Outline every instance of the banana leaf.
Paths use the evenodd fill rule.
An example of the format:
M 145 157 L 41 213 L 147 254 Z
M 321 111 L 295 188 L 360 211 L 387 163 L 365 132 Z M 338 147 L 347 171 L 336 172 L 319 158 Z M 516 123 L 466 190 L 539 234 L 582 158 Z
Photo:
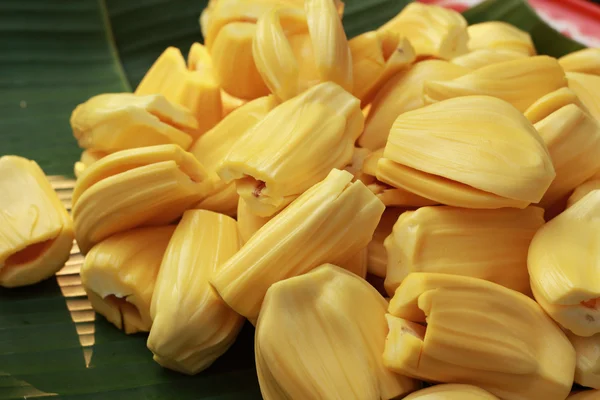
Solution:
M 81 152 L 71 135 L 68 121 L 72 108 L 98 93 L 128 91 L 135 88 L 152 62 L 168 46 L 178 46 L 186 55 L 191 43 L 202 40 L 197 19 L 207 0 L 3 0 L 0 5 L 0 155 L 16 154 L 36 160 L 48 175 L 62 175 L 52 181 L 68 208 L 73 185 L 72 166 Z M 126 336 L 93 312 L 85 298 L 78 273 L 83 258 L 74 246 L 71 259 L 56 277 L 31 287 L 0 291 L 0 399 L 58 396 L 67 399 L 260 399 L 253 354 L 253 328 L 249 325 L 244 328 L 235 345 L 207 371 L 192 377 L 164 370 L 155 363 L 145 345 L 146 335 Z M 468 21 L 505 20 L 531 32 L 540 53 L 558 56 L 578 49 L 582 46 L 563 37 L 544 24 L 523 0 L 490 0 L 466 13 Z M 344 26 L 351 37 L 379 26 L 399 12 L 410 1 L 402 0 L 346 0 Z

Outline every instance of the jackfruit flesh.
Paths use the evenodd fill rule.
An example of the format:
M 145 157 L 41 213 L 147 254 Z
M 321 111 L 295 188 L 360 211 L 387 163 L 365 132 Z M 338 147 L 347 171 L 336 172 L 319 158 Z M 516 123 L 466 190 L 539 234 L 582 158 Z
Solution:
M 596 244 L 600 235 L 600 227 L 598 220 L 600 213 L 600 191 L 596 190 L 591 192 L 542 227 L 533 238 L 528 255 L 528 267 L 531 280 L 531 286 L 536 300 L 552 318 L 565 328 L 580 336 L 590 336 L 600 332 L 600 313 L 597 306 L 597 301 L 600 296 L 600 288 L 597 271 L 600 267 Z
M 592 117 L 575 104 L 569 104 L 554 112 L 541 121 L 535 124 L 536 129 L 544 141 L 549 151 L 556 174 L 555 178 L 540 201 L 540 206 L 549 207 L 572 192 L 575 188 L 593 176 L 600 168 L 600 124 Z
M 547 149 L 542 139 L 530 122 L 516 109 L 505 101 L 487 96 L 468 96 L 447 100 L 402 114 L 394 123 L 382 158 L 378 161 L 377 178 L 381 181 L 443 204 L 469 208 L 493 208 L 510 207 L 525 208 L 526 204 L 539 202 L 554 178 L 555 172 Z
M 584 390 L 586 391 L 574 392 L 566 399 L 569 400 L 596 400 L 600 399 L 600 390 Z
M 384 210 L 384 205 L 360 182 L 352 182 L 352 175 L 347 172 L 334 169 L 326 178 L 309 189 L 254 234 L 242 247 L 210 280 L 221 296 L 234 310 L 250 319 L 254 319 L 258 316 L 261 304 L 267 289 L 275 282 L 305 273 L 326 262 L 342 264 L 368 245 L 379 220 Z
M 600 335 L 597 334 L 589 337 L 580 337 L 569 332 L 567 335 L 575 350 L 576 356 L 575 383 L 587 387 L 598 389 L 600 388 Z
M 342 168 L 348 164 L 352 158 L 355 141 L 363 128 L 364 118 L 360 110 L 359 101 L 335 83 L 327 82 L 313 87 L 300 95 L 277 106 L 235 143 L 216 171 L 224 182 L 235 181 L 238 193 L 246 202 L 251 211 L 258 216 L 265 217 L 273 215 L 310 187 L 325 178 L 332 168 Z
M 101 314 L 118 328 L 128 334 L 149 331 L 152 324 L 150 312 L 151 301 L 162 258 L 176 226 L 138 228 L 116 234 L 94 246 L 86 256 L 81 271 L 82 284 L 95 311 Z
M 551 92 L 567 85 L 565 74 L 556 59 L 546 56 L 536 56 L 493 64 L 476 70 L 452 80 L 446 81 L 438 81 L 430 80 L 424 83 L 424 98 L 426 103 L 432 103 L 452 98 L 473 95 L 487 95 L 502 99 L 510 103 L 520 111 L 524 112 L 539 98 Z
M 14 287 L 34 284 L 55 274 L 65 263 L 69 257 L 74 238 L 73 225 L 70 217 L 41 169 L 36 162 L 21 157 L 8 155 L 0 157 L 0 287 Z
M 567 207 L 570 207 L 584 197 L 589 193 L 595 190 L 600 190 L 600 179 L 592 179 L 582 184 L 576 188 L 568 199 Z
M 567 72 L 566 75 L 568 82 L 568 87 L 573 90 L 583 104 L 594 118 L 598 121 L 600 121 L 600 76 L 576 72 Z
M 559 62 L 565 71 L 570 72 L 578 72 L 596 75 L 600 75 L 600 48 L 587 48 L 567 54 L 560 58 Z
M 212 129 L 200 137 L 189 150 L 207 170 L 214 185 L 214 188 L 209 196 L 196 206 L 196 208 L 206 209 L 231 215 L 235 215 L 239 197 L 234 182 L 227 183 L 221 180 L 216 172 L 221 163 L 238 140 L 250 129 L 266 116 L 277 104 L 273 96 L 266 96 L 247 103 L 232 112 L 221 121 Z
M 349 92 L 353 90 L 352 57 L 346 36 L 335 3 L 330 0 L 305 0 L 303 10 L 294 7 L 284 8 L 274 8 L 262 15 L 257 24 L 252 48 L 254 60 L 259 72 L 270 91 L 279 99 L 283 101 L 293 98 L 314 85 L 324 82 L 334 82 Z
M 158 274 L 150 311 L 153 321 L 147 345 L 154 355 L 154 360 L 163 366 L 188 374 L 195 374 L 207 368 L 232 345 L 243 324 L 243 318 L 228 307 L 209 283 L 209 277 L 214 273 L 232 256 L 238 251 L 240 244 L 237 223 L 230 217 L 210 211 L 202 210 L 189 210 L 184 213 L 168 245 Z
M 441 60 L 426 60 L 412 65 L 412 66 L 397 73 L 383 85 L 376 95 L 371 105 L 370 111 L 365 123 L 365 128 L 357 143 L 361 146 L 374 151 L 385 146 L 391 128 L 396 118 L 403 113 L 420 108 L 425 105 L 423 98 L 423 83 L 428 80 L 450 80 L 468 73 L 469 69 Z
M 83 151 L 80 157 L 80 161 L 76 162 L 74 166 L 74 172 L 76 177 L 78 178 L 82 175 L 84 170 L 92 164 L 108 154 L 107 153 L 100 151 L 88 149 Z
M 502 399 L 511 400 L 538 399 L 561 400 L 566 398 L 572 386 L 575 367 L 575 351 L 566 336 L 536 302 L 527 296 L 494 283 L 471 277 L 433 273 L 410 273 L 398 288 L 390 302 L 387 315 L 389 331 L 383 356 L 384 364 L 394 372 L 433 382 L 460 383 L 477 386 Z
M 387 303 L 380 294 L 365 281 L 335 265 L 325 264 L 306 274 L 276 283 L 268 290 L 257 325 L 255 339 L 255 359 L 262 395 L 265 400 L 298 399 L 392 399 L 416 389 L 420 386 L 416 381 L 394 373 L 383 366 L 381 355 L 383 351 L 386 332 L 385 314 Z
M 397 16 L 379 28 L 379 31 L 390 31 L 408 39 L 415 49 L 417 56 L 424 57 L 429 56 L 449 60 L 468 52 L 467 44 L 469 39 L 467 31 L 467 22 L 460 13 L 440 6 L 420 4 L 418 1 L 407 5 Z
M 408 40 L 400 37 L 395 32 L 385 31 L 371 31 L 355 37 L 348 42 L 352 58 L 352 66 L 354 87 L 352 94 L 361 100 L 362 105 L 369 104 L 382 86 L 386 82 L 394 75 L 414 62 L 416 58 L 415 51 Z
M 70 121 L 73 133 L 80 147 L 107 152 L 113 152 L 126 149 L 164 144 L 175 144 L 186 150 L 192 142 L 193 132 L 198 129 L 198 124 L 194 116 L 187 109 L 170 102 L 162 95 L 137 96 L 129 93 L 117 93 L 97 95 L 77 106 L 73 112 Z
M 240 198 L 238 203 L 237 210 L 237 218 L 238 226 L 242 243 L 246 243 L 254 234 L 268 222 L 273 218 L 271 217 L 261 217 L 254 214 L 251 211 L 244 200 Z
M 441 384 L 422 389 L 413 393 L 404 398 L 404 400 L 499 400 L 497 397 L 486 391 L 476 386 L 461 384 Z
M 508 51 L 517 52 L 527 56 L 532 56 L 536 54 L 534 45 L 530 35 L 526 32 L 510 24 L 499 21 L 491 21 L 470 25 L 467 29 L 469 37 L 468 47 L 472 51 L 484 49 L 500 51 Z
M 406 210 L 402 208 L 387 207 L 384 212 L 374 233 L 371 241 L 368 246 L 368 256 L 367 260 L 369 273 L 378 277 L 385 278 L 387 266 L 387 252 L 384 246 L 384 240 L 392 233 L 393 227 L 399 216 Z
M 164 145 L 119 151 L 103 158 L 86 169 L 76 185 L 73 195 L 73 218 L 77 242 L 82 253 L 86 254 L 92 246 L 113 234 L 144 225 L 162 225 L 167 224 L 180 217 L 184 211 L 205 198 L 212 189 L 213 185 L 201 164 L 190 154 L 175 145 Z
M 399 207 L 420 207 L 439 204 L 437 202 L 408 191 L 406 189 L 394 187 L 387 184 L 376 179 L 378 161 L 383 155 L 383 148 L 371 153 L 365 157 L 362 168 L 363 175 L 372 178 L 362 180 L 367 186 L 386 206 Z
M 508 208 L 493 210 L 478 210 L 440 206 L 438 207 L 423 207 L 415 211 L 407 211 L 400 216 L 384 243 L 388 258 L 385 287 L 388 294 L 392 295 L 403 280 L 412 272 L 433 272 L 468 276 L 488 280 L 525 294 L 530 294 L 529 277 L 527 269 L 527 254 L 530 242 L 538 229 L 544 224 L 543 209 L 531 206 L 524 209 Z
M 450 61 L 454 64 L 474 70 L 490 65 L 502 62 L 520 59 L 528 57 L 522 53 L 514 51 L 509 51 L 485 49 L 478 49 L 454 58 Z
M 540 98 L 529 107 L 524 113 L 525 117 L 533 124 L 536 124 L 556 111 L 569 104 L 574 104 L 585 110 L 585 108 L 578 98 L 574 91 L 567 87 L 563 87 L 545 95 Z
M 211 128 L 222 118 L 221 90 L 216 79 L 212 61 L 204 46 L 195 42 L 190 49 L 190 55 L 189 70 L 179 48 L 168 47 L 155 62 L 148 71 L 136 89 L 135 94 L 140 96 L 161 94 L 170 102 L 186 108 L 195 118 L 197 127 L 189 132 L 194 139 Z

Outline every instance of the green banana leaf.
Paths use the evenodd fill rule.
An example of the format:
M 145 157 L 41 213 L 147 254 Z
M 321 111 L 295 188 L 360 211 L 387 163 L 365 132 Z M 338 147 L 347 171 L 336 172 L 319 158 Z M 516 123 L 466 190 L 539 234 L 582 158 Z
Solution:
M 73 164 L 79 157 L 80 151 L 70 133 L 68 118 L 76 105 L 99 93 L 129 91 L 137 85 L 152 62 L 168 46 L 178 46 L 186 55 L 191 43 L 202 40 L 197 19 L 207 0 L 3 0 L 0 4 L 0 155 L 16 154 L 36 160 L 49 175 L 71 176 Z M 57 277 L 31 287 L 0 291 L 0 399 L 16 399 L 52 396 L 68 399 L 260 399 L 253 354 L 253 327 L 246 326 L 233 347 L 208 370 L 192 378 L 163 369 L 155 363 L 145 345 L 146 335 L 126 336 L 93 312 L 86 301 L 77 272 L 82 260 L 75 247 L 71 259 Z M 523 0 L 490 0 L 465 13 L 471 23 L 489 20 L 505 20 L 531 33 L 539 53 L 557 56 L 579 49 L 581 45 L 561 36 L 543 23 Z M 345 27 L 350 37 L 377 27 L 398 13 L 410 1 L 404 0 L 346 0 Z M 68 206 L 72 180 L 56 179 L 52 182 Z

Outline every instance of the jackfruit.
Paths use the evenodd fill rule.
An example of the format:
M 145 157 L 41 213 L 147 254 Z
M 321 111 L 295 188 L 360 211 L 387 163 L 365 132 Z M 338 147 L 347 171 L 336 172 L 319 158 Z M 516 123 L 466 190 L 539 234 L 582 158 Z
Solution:
M 460 13 L 440 6 L 430 5 L 415 2 L 409 4 L 394 18 L 379 28 L 379 31 L 390 31 L 408 39 L 416 51 L 417 56 L 424 57 L 429 56 L 449 60 L 468 52 L 467 44 L 469 39 L 467 31 L 467 22 Z
M 377 165 L 377 178 L 381 181 L 443 204 L 468 208 L 495 208 L 510 207 L 525 208 L 528 204 L 539 202 L 555 176 L 549 153 L 542 139 L 528 120 L 516 109 L 505 101 L 487 96 L 468 96 L 451 99 L 402 114 L 394 123 L 383 155 Z
M 107 155 L 107 153 L 100 151 L 88 149 L 83 151 L 81 155 L 80 160 L 74 164 L 74 174 L 78 179 L 82 174 L 85 169 L 98 160 Z
M 580 337 L 568 332 L 567 335 L 575 350 L 576 356 L 575 383 L 587 387 L 598 389 L 600 388 L 600 335 L 597 334 L 589 337 Z
M 152 324 L 152 319 L 150 313 L 150 307 L 161 260 L 176 226 L 168 226 L 138 228 L 116 234 L 94 246 L 86 256 L 80 272 L 83 286 L 95 311 L 101 314 L 118 328 L 128 334 L 149 331 Z
M 389 132 L 396 118 L 403 113 L 423 107 L 425 104 L 423 100 L 423 85 L 426 80 L 450 80 L 468 73 L 468 69 L 445 61 L 437 60 L 427 60 L 414 64 L 409 68 L 401 71 L 395 75 L 379 90 L 372 103 L 365 125 L 365 129 L 357 142 L 360 146 L 374 151 L 385 146 Z
M 36 162 L 17 156 L 8 155 L 0 157 L 0 286 L 7 287 L 25 286 L 39 282 L 54 275 L 68 260 L 74 237 L 73 226 L 71 219 L 43 172 Z
M 527 57 L 526 55 L 515 51 L 506 51 L 486 49 L 479 49 L 454 58 L 450 61 L 454 64 L 474 70 L 490 65 L 502 62 L 520 59 Z
M 540 98 L 535 102 L 525 111 L 524 115 L 532 124 L 536 124 L 556 111 L 569 104 L 574 104 L 585 110 L 585 107 L 578 98 L 574 91 L 567 87 L 563 87 L 545 95 Z
M 354 143 L 363 128 L 364 119 L 359 106 L 359 101 L 335 83 L 325 82 L 311 88 L 300 95 L 277 106 L 237 141 L 216 171 L 224 182 L 235 181 L 238 194 L 244 199 L 252 212 L 257 216 L 266 217 L 273 215 L 310 187 L 326 177 L 333 168 L 342 168 L 349 163 L 353 155 Z
M 212 129 L 197 140 L 189 150 L 209 172 L 214 188 L 210 195 L 199 203 L 196 208 L 206 209 L 231 215 L 235 215 L 239 198 L 234 182 L 226 183 L 220 179 L 216 172 L 221 163 L 242 136 L 266 116 L 277 104 L 273 96 L 266 96 L 247 103 L 237 109 L 227 116 Z
M 528 295 L 531 293 L 527 268 L 527 254 L 530 242 L 538 229 L 544 225 L 543 209 L 531 206 L 524 209 L 506 208 L 494 210 L 477 210 L 441 206 L 437 207 L 423 207 L 415 211 L 407 211 L 400 216 L 395 224 L 391 233 L 384 242 L 388 258 L 385 287 L 388 294 L 392 296 L 396 289 L 410 272 L 434 272 L 468 276 L 488 280 Z
M 255 62 L 258 70 L 270 91 L 281 101 L 285 101 L 322 82 L 334 82 L 350 93 L 353 87 L 352 57 L 346 36 L 334 2 L 330 0 L 305 0 L 303 13 L 299 8 L 275 8 L 264 14 L 258 21 L 252 48 Z
M 361 182 L 352 182 L 352 176 L 349 172 L 333 169 L 326 178 L 309 189 L 254 234 L 244 245 L 210 280 L 221 296 L 234 310 L 252 320 L 257 317 L 266 291 L 272 284 L 281 280 L 305 273 L 326 262 L 342 264 L 368 245 L 385 207 Z
M 197 127 L 189 132 L 194 140 L 212 127 L 222 118 L 221 90 L 217 82 L 211 59 L 206 50 L 200 43 L 194 43 L 190 50 L 189 70 L 179 48 L 168 47 L 154 63 L 148 71 L 136 89 L 135 94 L 140 96 L 160 94 L 173 104 L 179 105 L 188 109 L 197 121 Z
M 195 374 L 207 368 L 233 344 L 243 324 L 243 318 L 228 307 L 209 283 L 209 277 L 219 269 L 239 249 L 240 241 L 236 222 L 230 217 L 210 211 L 202 210 L 190 210 L 185 212 L 174 233 L 164 255 L 156 283 L 150 311 L 153 321 L 147 345 L 154 355 L 154 360 L 165 367 L 189 374 Z
M 363 174 L 373 179 L 368 181 L 362 180 L 367 186 L 386 206 L 405 207 L 420 207 L 439 204 L 437 202 L 418 195 L 401 188 L 397 188 L 389 185 L 376 179 L 377 167 L 379 160 L 383 155 L 383 148 L 370 154 L 363 160 Z
M 368 249 L 369 248 L 365 247 L 349 258 L 345 261 L 338 263 L 338 266 L 348 271 L 353 273 L 363 279 L 366 279 L 368 270 Z
M 476 386 L 460 384 L 441 384 L 422 389 L 413 393 L 404 398 L 404 400 L 499 400 L 497 397 L 486 391 Z
M 423 90 L 425 103 L 433 103 L 452 98 L 473 95 L 487 95 L 502 99 L 510 103 L 520 111 L 524 112 L 539 98 L 557 89 L 567 86 L 565 74 L 556 59 L 546 56 L 536 56 L 493 64 L 476 70 L 452 80 L 444 81 L 429 80 L 425 82 Z
M 468 47 L 472 51 L 484 49 L 500 51 L 511 51 L 520 53 L 526 56 L 534 56 L 536 52 L 531 36 L 526 32 L 510 24 L 499 21 L 489 21 L 481 23 L 470 25 L 467 29 L 469 37 Z
M 325 264 L 308 273 L 273 284 L 267 292 L 264 303 L 257 325 L 255 337 L 255 359 L 262 396 L 266 400 L 295 399 L 358 399 L 373 400 L 397 398 L 420 387 L 417 381 L 393 373 L 383 366 L 381 355 L 383 351 L 386 332 L 385 312 L 387 304 L 381 295 L 365 281 L 335 265 Z
M 80 147 L 108 153 L 133 148 L 164 144 L 175 144 L 186 150 L 192 142 L 192 133 L 198 129 L 198 124 L 195 118 L 187 109 L 170 102 L 160 95 L 137 96 L 131 93 L 100 94 L 77 106 L 73 112 L 70 121 L 74 136 L 77 140 Z
M 528 255 L 528 266 L 532 290 L 536 300 L 552 318 L 565 328 L 580 336 L 591 336 L 600 332 L 600 313 L 597 307 L 597 301 L 600 296 L 600 286 L 597 272 L 599 264 L 596 247 L 600 233 L 598 221 L 600 214 L 600 190 L 591 192 L 542 227 L 533 238 Z
M 114 234 L 144 225 L 162 225 L 170 223 L 181 216 L 183 212 L 206 197 L 213 187 L 207 173 L 199 162 L 190 154 L 175 145 L 162 145 L 121 151 L 107 156 L 88 167 L 77 182 L 73 194 L 73 218 L 76 238 L 82 254 L 86 254 L 93 245 Z
M 596 75 L 600 75 L 600 48 L 588 48 L 570 53 L 560 58 L 559 57 L 559 62 L 565 71 L 570 72 L 578 72 Z
M 541 206 L 547 208 L 571 193 L 575 188 L 593 176 L 600 168 L 600 124 L 586 112 L 574 104 L 569 104 L 554 112 L 544 119 L 534 125 L 536 129 L 544 141 L 549 151 L 556 174 L 555 178 L 540 201 Z
M 583 183 L 577 187 L 569 198 L 568 197 L 567 207 L 571 207 L 574 204 L 580 200 L 592 191 L 600 189 L 600 179 L 593 179 Z
M 396 33 L 388 31 L 371 31 L 355 37 L 348 42 L 352 58 L 352 66 L 354 87 L 352 94 L 361 100 L 361 105 L 369 104 L 382 86 L 394 75 L 414 62 L 416 58 L 415 52 L 409 41 L 399 37 Z
M 243 244 L 247 242 L 254 234 L 268 222 L 273 218 L 271 217 L 260 217 L 252 213 L 249 209 L 245 201 L 240 198 L 238 203 L 237 210 L 237 221 L 241 239 Z
M 502 399 L 509 400 L 561 400 L 566 398 L 572 386 L 575 367 L 575 352 L 567 337 L 535 301 L 525 295 L 491 282 L 471 277 L 433 273 L 410 273 L 398 288 L 390 302 L 387 315 L 389 331 L 383 356 L 384 364 L 392 371 L 428 381 L 471 384 L 479 387 Z
M 572 72 L 567 72 L 566 75 L 568 81 L 568 85 L 571 90 L 573 90 L 592 116 L 598 121 L 600 121 L 600 76 L 582 73 Z
M 402 208 L 387 207 L 384 212 L 374 233 L 371 241 L 368 246 L 368 273 L 383 278 L 386 276 L 387 262 L 387 252 L 384 246 L 384 240 L 392 233 L 393 227 L 399 216 L 406 210 Z
M 247 103 L 247 101 L 233 96 L 223 90 L 221 91 L 222 105 L 222 117 L 224 118 L 236 109 Z

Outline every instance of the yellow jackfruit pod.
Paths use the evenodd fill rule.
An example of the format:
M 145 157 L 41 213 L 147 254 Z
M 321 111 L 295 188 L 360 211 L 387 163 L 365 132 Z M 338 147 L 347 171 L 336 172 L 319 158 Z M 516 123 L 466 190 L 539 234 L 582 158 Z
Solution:
M 600 190 L 600 179 L 592 179 L 582 184 L 576 188 L 568 199 L 567 204 L 567 208 L 570 207 L 584 197 L 589 193 L 595 190 Z
M 368 246 L 368 273 L 383 278 L 386 276 L 387 262 L 388 257 L 387 252 L 384 246 L 384 240 L 392 233 L 393 227 L 399 216 L 406 210 L 402 208 L 388 207 L 384 212 L 374 233 L 371 241 Z
M 526 32 L 510 24 L 499 21 L 489 21 L 481 23 L 470 25 L 467 29 L 469 37 L 468 47 L 472 51 L 483 49 L 518 52 L 526 56 L 534 56 L 536 52 L 531 36 Z
M 74 136 L 77 140 L 80 147 L 105 152 L 112 152 L 127 149 L 164 144 L 175 144 L 186 150 L 192 142 L 192 135 L 198 128 L 198 124 L 194 116 L 186 109 L 169 101 L 162 95 L 139 96 L 129 93 L 115 93 L 98 95 L 77 106 L 71 116 L 70 122 Z
M 80 272 L 83 286 L 94 309 L 117 327 L 128 334 L 149 331 L 152 324 L 150 312 L 151 301 L 154 291 L 156 279 L 164 253 L 176 226 L 168 226 L 138 228 L 116 234 L 94 246 L 86 256 Z
M 476 386 L 461 384 L 441 384 L 422 389 L 413 393 L 404 398 L 404 400 L 499 400 L 497 397 L 486 391 Z
M 69 258 L 74 238 L 73 225 L 69 215 L 43 172 L 36 162 L 17 156 L 2 156 L 0 162 L 0 287 L 15 287 L 33 284 L 52 276 L 61 268 Z
M 377 167 L 380 158 L 382 158 L 384 149 L 382 148 L 368 155 L 363 162 L 363 171 L 366 176 L 373 177 L 373 180 L 368 183 L 365 181 L 366 186 L 387 206 L 404 207 L 421 207 L 439 204 L 437 202 L 421 196 L 401 188 L 397 188 L 389 185 L 376 179 Z
M 221 91 L 222 105 L 222 117 L 224 118 L 236 109 L 247 103 L 247 101 L 233 96 L 223 90 Z
M 542 139 L 530 122 L 516 109 L 505 101 L 490 96 L 467 96 L 447 100 L 402 114 L 394 123 L 382 158 L 378 161 L 377 178 L 381 181 L 443 204 L 468 208 L 495 208 L 510 207 L 523 208 L 540 200 L 556 175 L 547 149 Z
M 258 70 L 267 86 L 273 94 L 283 101 L 293 98 L 314 85 L 324 82 L 334 82 L 349 92 L 353 91 L 353 74 L 352 57 L 346 36 L 334 2 L 330 0 L 305 0 L 304 12 L 296 8 L 273 9 L 262 16 L 257 24 L 256 35 L 253 42 L 253 56 Z
M 528 266 L 531 282 L 531 287 L 536 300 L 552 318 L 565 328 L 580 336 L 591 336 L 600 332 L 600 312 L 597 306 L 597 302 L 600 295 L 600 286 L 597 272 L 599 263 L 596 253 L 597 239 L 600 234 L 600 225 L 598 221 L 600 214 L 600 191 L 596 190 L 591 192 L 542 227 L 533 238 L 528 255 Z
M 363 106 L 370 103 L 381 87 L 394 75 L 414 62 L 416 58 L 415 52 L 408 40 L 400 37 L 394 32 L 388 31 L 370 31 L 355 37 L 348 42 L 352 58 L 352 66 L 354 87 L 352 94 L 361 100 Z
M 366 184 L 370 183 L 374 181 L 374 177 L 370 177 L 363 173 L 363 165 L 366 158 L 371 154 L 370 150 L 365 148 L 355 147 L 353 151 L 352 159 L 349 164 L 345 166 L 344 170 L 348 171 L 353 175 L 355 179 L 360 180 Z
M 334 265 L 325 264 L 308 273 L 273 284 L 267 292 L 257 325 L 255 339 L 255 359 L 262 396 L 266 400 L 295 399 L 386 399 L 397 398 L 420 387 L 418 382 L 392 372 L 385 368 L 381 360 L 387 330 L 385 316 L 387 304 L 384 298 L 364 280 Z M 293 335 L 294 341 L 288 341 Z
M 345 261 L 338 263 L 338 266 L 358 276 L 363 279 L 367 279 L 368 267 L 368 249 L 369 248 L 365 247 L 349 258 Z
M 170 102 L 184 107 L 189 110 L 197 121 L 197 126 L 194 130 L 189 132 L 194 139 L 213 127 L 221 118 L 222 114 L 221 95 L 221 90 L 216 79 L 212 62 L 205 48 L 200 43 L 194 43 L 190 50 L 190 70 L 186 65 L 186 61 L 178 48 L 172 47 L 167 48 L 153 64 L 135 90 L 135 94 L 141 96 L 158 94 L 162 95 Z
M 357 143 L 361 146 L 374 151 L 385 146 L 389 132 L 396 118 L 405 112 L 420 108 L 425 105 L 423 98 L 423 83 L 428 80 L 450 80 L 468 73 L 469 69 L 442 60 L 427 60 L 414 64 L 409 68 L 398 73 L 387 82 L 379 91 L 373 101 L 365 123 L 365 128 Z
M 600 398 L 600 390 L 584 390 L 586 391 L 572 392 L 571 395 L 566 399 L 569 400 L 599 400 Z
M 524 209 L 508 208 L 493 210 L 477 210 L 440 206 L 438 207 L 423 207 L 415 211 L 407 211 L 398 218 L 390 235 L 385 239 L 384 244 L 388 257 L 385 287 L 388 294 L 392 295 L 403 280 L 412 272 L 433 272 L 467 276 L 488 280 L 528 295 L 531 293 L 527 268 L 527 254 L 530 243 L 537 230 L 544 225 L 544 209 L 531 206 Z
M 241 197 L 238 202 L 237 211 L 237 221 L 241 239 L 243 244 L 247 242 L 254 234 L 268 222 L 273 218 L 271 217 L 261 217 L 256 215 L 251 212 L 246 203 Z
M 575 72 L 567 72 L 566 75 L 569 88 L 572 89 L 589 112 L 596 120 L 600 121 L 600 76 Z
M 379 31 L 389 31 L 398 33 L 400 37 L 405 37 L 410 41 L 418 56 L 424 57 L 429 56 L 449 60 L 468 52 L 467 44 L 469 39 L 467 31 L 467 22 L 460 13 L 440 6 L 423 4 L 418 2 L 409 4 L 394 18 L 379 28 Z
M 213 192 L 194 207 L 224 213 L 230 215 L 235 215 L 239 197 L 234 182 L 226 183 L 220 179 L 216 172 L 222 162 L 240 138 L 268 114 L 278 104 L 273 96 L 266 96 L 247 103 L 235 110 L 222 120 L 212 129 L 200 137 L 191 147 L 190 151 L 208 171 L 214 184 Z
M 575 335 L 571 332 L 567 332 L 567 336 L 575 349 L 576 355 L 575 384 L 596 389 L 600 388 L 600 333 L 589 337 L 582 337 Z
M 74 173 L 77 178 L 81 176 L 84 170 L 92 164 L 108 154 L 104 152 L 96 150 L 89 149 L 83 151 L 81 155 L 80 160 L 74 164 Z
M 556 59 L 546 56 L 536 56 L 493 64 L 479 69 L 449 81 L 436 81 L 432 80 L 425 82 L 423 91 L 425 103 L 433 103 L 452 98 L 473 95 L 487 95 L 502 99 L 510 103 L 520 111 L 525 112 L 538 98 L 567 85 L 565 74 Z
M 563 400 L 569 394 L 573 381 L 575 366 L 575 351 L 563 332 L 534 300 L 523 294 L 488 281 L 471 277 L 433 273 L 410 273 L 398 288 L 390 302 L 387 315 L 389 331 L 383 356 L 384 364 L 393 371 L 427 381 L 459 383 L 475 385 L 504 400 Z
M 114 234 L 140 226 L 168 224 L 181 216 L 183 212 L 206 197 L 212 190 L 213 184 L 205 170 L 192 154 L 186 152 L 176 145 L 162 145 L 121 151 L 107 156 L 87 168 L 77 182 L 73 194 L 73 218 L 77 242 L 82 253 L 86 254 L 93 245 Z
M 563 87 L 545 95 L 540 98 L 529 107 L 527 109 L 524 113 L 525 116 L 532 124 L 536 124 L 556 111 L 569 104 L 574 104 L 585 110 L 585 107 L 578 98 L 574 91 L 567 87 Z
M 308 272 L 323 263 L 328 262 L 340 265 L 356 254 L 368 244 L 385 207 L 360 181 L 352 182 L 352 176 L 349 172 L 333 169 L 325 179 L 309 189 L 254 234 L 244 245 L 210 280 L 221 296 L 234 310 L 252 320 L 257 318 L 266 291 L 275 282 Z
M 209 277 L 214 273 L 232 256 L 238 251 L 240 244 L 237 223 L 230 217 L 210 211 L 202 210 L 190 210 L 185 212 L 174 233 L 165 252 L 157 279 L 150 311 L 153 321 L 147 343 L 148 347 L 154 354 L 154 360 L 163 366 L 187 374 L 195 374 L 207 368 L 232 345 L 243 324 L 244 319 L 228 307 L 209 283 Z
M 600 75 L 600 48 L 587 48 L 566 55 L 560 58 L 559 57 L 559 62 L 565 71 L 570 72 L 578 72 L 596 75 Z
M 364 123 L 364 118 L 359 106 L 359 100 L 334 83 L 326 82 L 314 86 L 300 95 L 277 106 L 235 143 L 216 171 L 224 182 L 235 181 L 238 194 L 242 197 L 255 215 L 266 217 L 273 215 L 310 187 L 325 178 L 332 168 L 342 168 L 349 163 L 353 155 L 354 143 L 362 130 Z
M 541 121 L 535 124 L 536 129 L 544 141 L 549 151 L 556 174 L 555 178 L 540 201 L 540 205 L 546 208 L 551 206 L 566 196 L 578 186 L 593 176 L 600 168 L 600 124 L 586 112 L 574 104 L 569 104 L 554 112 Z
M 514 51 L 495 50 L 487 49 L 479 49 L 454 58 L 450 61 L 454 64 L 474 70 L 490 65 L 502 62 L 520 59 L 527 57 L 525 54 Z

